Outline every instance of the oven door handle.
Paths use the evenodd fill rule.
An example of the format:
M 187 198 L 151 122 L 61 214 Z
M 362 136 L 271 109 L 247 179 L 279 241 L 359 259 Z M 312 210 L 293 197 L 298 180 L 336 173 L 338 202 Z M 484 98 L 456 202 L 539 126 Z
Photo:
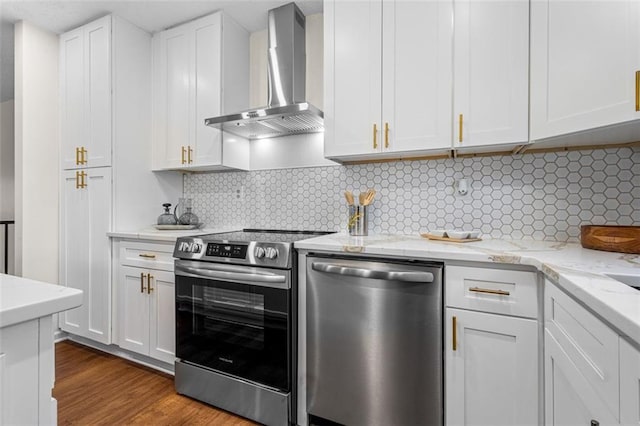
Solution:
M 197 268 L 181 265 L 175 265 L 175 270 L 206 278 L 211 278 L 228 281 L 240 281 L 254 283 L 258 285 L 263 284 L 281 284 L 286 283 L 286 277 L 282 275 L 278 275 L 265 273 L 254 273 L 234 272 Z
M 346 266 L 345 265 L 313 262 L 312 269 L 316 271 L 346 276 L 350 276 L 368 279 L 379 279 L 388 281 L 407 282 L 415 282 L 432 283 L 434 280 L 434 275 L 429 272 L 405 271 L 392 271 L 376 270 Z

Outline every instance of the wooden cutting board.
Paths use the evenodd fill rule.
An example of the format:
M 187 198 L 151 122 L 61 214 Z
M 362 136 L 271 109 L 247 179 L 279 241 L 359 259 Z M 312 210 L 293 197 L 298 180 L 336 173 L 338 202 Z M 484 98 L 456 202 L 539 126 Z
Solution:
M 640 254 L 640 226 L 593 225 L 583 225 L 581 228 L 581 245 L 585 248 L 607 251 L 626 253 Z

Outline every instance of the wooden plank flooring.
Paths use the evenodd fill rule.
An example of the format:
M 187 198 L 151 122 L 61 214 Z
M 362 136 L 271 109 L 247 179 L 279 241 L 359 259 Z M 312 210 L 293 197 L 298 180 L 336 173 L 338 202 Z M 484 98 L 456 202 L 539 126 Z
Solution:
M 56 379 L 53 395 L 58 401 L 58 425 L 84 425 L 91 424 L 120 425 L 124 424 L 155 425 L 209 425 L 242 426 L 256 424 L 245 419 L 177 394 L 174 388 L 173 377 L 157 371 L 67 340 L 56 344 Z

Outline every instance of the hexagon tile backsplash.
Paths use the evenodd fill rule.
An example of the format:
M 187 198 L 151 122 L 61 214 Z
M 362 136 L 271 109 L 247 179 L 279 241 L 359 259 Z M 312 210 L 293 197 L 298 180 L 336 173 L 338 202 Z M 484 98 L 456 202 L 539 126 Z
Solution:
M 377 190 L 376 199 L 370 209 L 369 233 L 395 233 L 412 234 L 438 228 L 452 228 L 479 229 L 485 237 L 566 241 L 579 241 L 580 224 L 640 225 L 640 150 L 629 148 L 617 148 L 553 153 L 418 161 L 404 161 L 356 165 L 187 175 L 185 181 L 185 196 L 194 198 L 194 209 L 202 221 L 211 226 L 230 226 L 281 229 L 346 230 L 347 208 L 343 193 L 347 189 L 357 193 L 373 187 Z M 462 197 L 455 192 L 454 183 L 463 178 L 468 180 L 470 192 Z

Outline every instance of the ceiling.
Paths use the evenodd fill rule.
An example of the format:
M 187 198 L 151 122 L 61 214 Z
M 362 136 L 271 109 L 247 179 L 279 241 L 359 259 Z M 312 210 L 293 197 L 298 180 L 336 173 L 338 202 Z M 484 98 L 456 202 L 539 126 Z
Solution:
M 217 10 L 223 10 L 251 33 L 267 27 L 267 10 L 285 4 L 289 0 L 217 0 L 203 1 L 181 0 L 121 0 L 117 1 L 85 0 L 68 1 L 54 0 L 0 0 L 0 102 L 14 98 L 14 44 L 13 27 L 15 22 L 23 20 L 41 28 L 58 34 L 63 33 L 112 12 L 151 33 L 165 29 Z M 322 13 L 322 0 L 295 0 L 297 4 L 305 15 Z

